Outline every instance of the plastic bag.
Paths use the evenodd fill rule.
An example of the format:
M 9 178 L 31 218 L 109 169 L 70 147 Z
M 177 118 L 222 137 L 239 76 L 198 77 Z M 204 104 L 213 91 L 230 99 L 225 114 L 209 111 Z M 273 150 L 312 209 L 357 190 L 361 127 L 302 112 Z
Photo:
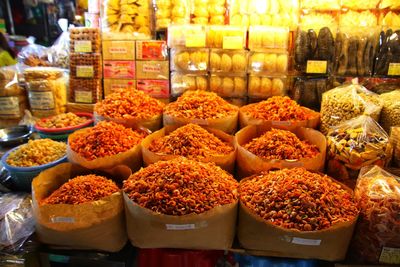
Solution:
M 0 196 L 0 250 L 3 252 L 14 252 L 18 250 L 30 236 L 34 231 L 34 220 L 31 205 L 31 197 L 26 194 L 7 193 Z
M 355 199 L 360 209 L 360 213 L 351 248 L 351 254 L 357 259 L 365 262 L 372 263 L 400 264 L 400 258 L 391 256 L 391 249 L 400 250 L 400 226 L 399 222 L 400 212 L 400 178 L 389 173 L 377 166 L 363 168 L 360 173 L 355 190 Z
M 379 32 L 376 28 L 370 27 L 347 27 L 345 28 L 341 28 L 336 37 L 335 48 L 335 55 L 334 73 L 335 73 L 341 76 L 371 76 L 374 62 L 373 58 L 379 44 Z
M 67 20 L 65 24 L 65 21 L 61 19 L 58 22 L 62 30 L 62 33 L 50 48 L 49 51 L 49 60 L 52 66 L 57 67 L 68 69 L 69 67 L 69 62 L 70 40 L 70 35 L 68 29 L 68 22 Z
M 329 90 L 331 86 L 332 81 L 327 78 L 318 78 L 312 79 L 300 77 L 297 77 L 294 82 L 294 86 L 291 90 L 291 98 L 297 102 L 301 105 L 312 109 L 316 111 L 320 111 L 320 105 L 322 98 L 322 94 Z
M 369 115 L 378 122 L 383 104 L 378 95 L 375 94 L 369 91 L 364 87 L 358 84 L 354 81 L 355 84 L 340 86 L 329 91 L 322 95 L 321 110 L 321 123 L 320 130 L 325 134 L 329 131 L 330 127 L 336 126 L 340 123 L 361 115 Z
M 51 64 L 48 59 L 49 52 L 49 48 L 33 43 L 35 42 L 35 38 L 30 36 L 27 40 L 29 44 L 27 46 L 23 47 L 21 51 L 18 55 L 18 62 L 30 66 L 34 67 L 37 66 L 50 66 Z
M 392 127 L 390 133 L 390 140 L 394 147 L 393 158 L 393 165 L 395 165 L 400 168 L 400 127 Z
M 357 177 L 361 168 L 370 165 L 387 166 L 391 160 L 393 148 L 389 141 L 389 136 L 379 125 L 375 120 L 368 116 L 363 115 L 345 122 L 331 129 L 327 136 L 328 151 L 327 174 L 343 182 L 350 187 L 354 188 Z
M 381 126 L 386 130 L 384 131 L 390 132 L 390 128 L 393 126 L 400 126 L 400 89 L 394 91 L 380 95 L 380 97 L 383 102 L 383 107 L 381 112 L 380 121 L 379 121 Z
M 0 68 L 0 128 L 3 128 L 18 125 L 19 122 L 24 115 L 24 111 L 28 108 L 28 101 L 25 90 L 19 83 L 20 67 L 17 65 L 12 66 Z
M 385 32 L 381 31 L 380 37 L 380 41 L 381 45 L 380 45 L 378 53 L 376 57 L 376 60 L 374 72 L 375 75 L 390 76 L 399 76 L 400 74 L 392 70 L 392 63 L 396 64 L 400 63 L 400 31 L 394 31 L 391 29 L 389 29 Z

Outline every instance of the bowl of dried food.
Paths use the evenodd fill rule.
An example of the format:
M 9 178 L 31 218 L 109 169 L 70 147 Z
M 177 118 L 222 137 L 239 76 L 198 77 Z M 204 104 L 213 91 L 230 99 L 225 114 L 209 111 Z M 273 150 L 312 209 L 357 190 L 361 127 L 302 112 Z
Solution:
M 42 171 L 67 161 L 66 153 L 67 147 L 66 143 L 56 141 L 49 139 L 39 139 L 35 140 L 31 140 L 27 143 L 14 148 L 5 153 L 1 158 L 1 162 L 6 170 L 10 173 L 11 179 L 15 186 L 18 190 L 27 191 L 31 191 L 31 183 L 34 177 L 35 177 Z
M 83 128 L 92 126 L 94 121 L 93 120 L 93 115 L 89 113 L 73 113 L 70 112 L 61 114 L 42 119 L 36 122 L 35 128 L 41 138 L 48 138 L 53 140 L 66 141 L 69 135 L 75 131 Z

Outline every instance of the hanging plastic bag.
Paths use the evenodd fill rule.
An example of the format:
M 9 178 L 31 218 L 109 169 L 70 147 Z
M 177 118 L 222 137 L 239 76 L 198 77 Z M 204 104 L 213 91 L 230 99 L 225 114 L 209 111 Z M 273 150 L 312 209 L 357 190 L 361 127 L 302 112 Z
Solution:
M 377 166 L 363 168 L 360 173 L 355 190 L 355 199 L 360 209 L 360 214 L 353 239 L 350 255 L 354 255 L 355 258 L 370 263 L 400 264 L 400 258 L 395 256 L 390 252 L 400 250 L 400 226 L 399 222 L 400 212 L 400 178 L 389 173 Z
M 70 41 L 70 37 L 68 29 L 68 20 L 64 19 L 60 19 L 58 22 L 59 25 L 62 30 L 62 33 L 54 43 L 52 47 L 50 47 L 49 56 L 49 60 L 52 66 L 67 69 L 69 68 L 69 61 Z
M 0 251 L 10 253 L 18 251 L 24 243 L 34 231 L 34 224 L 35 226 L 31 204 L 31 197 L 26 194 L 7 193 L 0 196 Z
M 370 165 L 387 166 L 392 156 L 393 148 L 390 143 L 388 135 L 375 120 L 368 116 L 363 115 L 345 122 L 331 129 L 327 136 L 328 152 L 328 157 L 327 174 L 343 182 L 350 187 L 354 188 L 357 177 L 361 168 Z
M 354 84 L 341 86 L 333 89 L 327 92 L 322 95 L 321 112 L 321 125 L 320 130 L 325 134 L 329 131 L 330 127 L 336 126 L 342 122 L 346 121 L 361 115 L 369 115 L 378 122 L 383 104 L 378 95 L 369 91 L 364 87 L 358 84 L 358 81 L 354 80 Z
M 27 38 L 27 40 L 29 44 L 27 46 L 23 47 L 21 51 L 18 55 L 18 62 L 22 63 L 26 65 L 34 67 L 37 66 L 49 66 L 51 65 L 48 59 L 48 48 L 34 43 L 35 42 L 35 38 L 31 36 L 31 37 Z

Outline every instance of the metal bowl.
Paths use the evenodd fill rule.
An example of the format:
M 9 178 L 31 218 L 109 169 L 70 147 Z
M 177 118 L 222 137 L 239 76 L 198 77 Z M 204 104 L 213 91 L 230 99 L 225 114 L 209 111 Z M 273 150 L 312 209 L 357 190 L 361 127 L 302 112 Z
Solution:
M 25 125 L 19 125 L 21 126 L 9 127 L 11 128 L 0 129 L 0 145 L 3 146 L 14 146 L 25 143 L 28 141 L 33 132 L 32 127 Z

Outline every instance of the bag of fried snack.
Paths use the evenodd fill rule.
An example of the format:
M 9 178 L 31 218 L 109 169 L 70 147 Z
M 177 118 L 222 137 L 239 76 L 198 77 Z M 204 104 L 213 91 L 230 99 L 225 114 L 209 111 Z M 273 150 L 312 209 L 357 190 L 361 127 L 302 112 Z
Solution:
M 399 219 L 400 213 L 399 209 L 400 203 L 400 178 L 388 172 L 377 166 L 371 166 L 361 169 L 355 190 L 355 200 L 361 210 L 352 243 L 350 254 L 363 263 L 384 264 L 395 264 L 400 265 L 400 258 L 392 256 L 392 252 L 400 250 L 400 228 Z
M 383 167 L 388 165 L 392 157 L 393 148 L 390 142 L 388 135 L 374 119 L 365 115 L 356 118 L 346 121 L 331 129 L 327 136 L 328 152 L 327 159 L 327 174 L 343 182 L 352 188 L 354 188 L 357 177 L 361 168 L 370 165 L 377 165 Z

